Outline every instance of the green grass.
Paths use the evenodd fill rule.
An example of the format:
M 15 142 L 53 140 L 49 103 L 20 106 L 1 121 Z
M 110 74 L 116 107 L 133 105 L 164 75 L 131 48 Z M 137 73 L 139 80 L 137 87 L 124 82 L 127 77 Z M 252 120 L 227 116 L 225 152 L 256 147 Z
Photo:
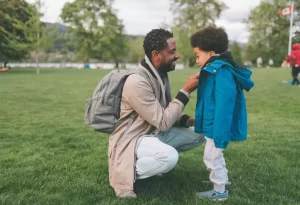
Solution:
M 0 73 L 0 204 L 102 204 L 106 205 L 115 204 L 160 204 L 165 205 L 170 204 L 216 204 L 206 200 L 197 199 L 195 195 L 197 191 L 209 190 L 210 186 L 201 182 L 208 180 L 208 174 L 202 161 L 203 153 L 203 147 L 181 154 L 179 162 L 175 169 L 161 177 L 153 177 L 149 179 L 137 181 L 135 188 L 139 198 L 126 200 L 117 199 L 109 185 L 108 178 L 107 148 L 108 140 L 107 135 L 94 132 L 83 122 L 85 100 L 90 97 L 97 83 L 107 71 L 92 70 L 50 69 L 42 69 L 40 76 L 36 76 L 33 69 L 13 69 L 7 73 Z M 242 143 L 231 143 L 225 154 L 230 180 L 233 182 L 230 199 L 221 204 L 285 204 L 300 204 L 300 166 L 299 162 L 300 152 L 300 87 L 294 87 L 280 83 L 283 79 L 287 80 L 291 78 L 289 71 L 280 69 L 254 70 L 253 78 L 256 84 L 253 90 L 246 94 L 247 98 L 249 125 L 249 140 Z M 171 75 L 173 97 L 187 77 L 196 70 L 174 71 Z M 195 93 L 186 109 L 186 113 L 193 114 L 195 105 Z

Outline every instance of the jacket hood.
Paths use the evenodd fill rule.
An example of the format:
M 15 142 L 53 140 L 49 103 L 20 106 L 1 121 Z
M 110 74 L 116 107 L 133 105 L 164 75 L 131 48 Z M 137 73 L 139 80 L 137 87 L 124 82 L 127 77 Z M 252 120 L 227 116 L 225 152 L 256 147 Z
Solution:
M 252 72 L 250 70 L 246 69 L 242 68 L 244 69 L 238 68 L 240 69 L 234 68 L 232 70 L 233 75 L 234 75 L 236 80 L 241 87 L 243 89 L 247 91 L 248 92 L 254 86 L 254 82 L 251 79 Z
M 231 71 L 234 76 L 236 81 L 241 87 L 243 89 L 247 91 L 251 91 L 249 90 L 254 86 L 254 82 L 251 79 L 252 72 L 248 69 L 244 67 L 239 66 L 233 59 L 230 51 L 227 51 L 223 53 L 215 56 L 212 56 L 208 61 L 206 65 L 209 67 L 211 66 L 215 68 L 216 69 L 222 69 L 221 67 L 225 66 L 223 65 L 227 65 L 231 68 L 229 70 Z
M 293 44 L 292 46 L 292 50 L 300 50 L 300 44 Z

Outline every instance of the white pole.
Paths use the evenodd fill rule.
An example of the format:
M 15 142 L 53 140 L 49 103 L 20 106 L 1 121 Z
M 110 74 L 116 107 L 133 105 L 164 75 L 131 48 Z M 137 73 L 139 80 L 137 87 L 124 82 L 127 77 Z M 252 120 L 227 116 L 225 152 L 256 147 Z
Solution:
M 290 24 L 289 39 L 288 50 L 288 54 L 289 56 L 291 52 L 292 42 L 292 38 L 293 22 L 294 3 L 292 0 L 291 5 L 291 11 Z

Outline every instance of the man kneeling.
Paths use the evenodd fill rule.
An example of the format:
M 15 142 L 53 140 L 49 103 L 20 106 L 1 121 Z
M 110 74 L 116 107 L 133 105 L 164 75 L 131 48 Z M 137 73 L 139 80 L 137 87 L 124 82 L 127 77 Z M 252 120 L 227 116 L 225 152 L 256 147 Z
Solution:
M 131 198 L 136 197 L 133 186 L 136 179 L 142 179 L 167 172 L 174 168 L 178 160 L 178 152 L 186 151 L 196 147 L 204 143 L 205 139 L 203 135 L 194 133 L 193 128 L 188 128 L 194 125 L 194 118 L 182 114 L 184 107 L 188 103 L 190 95 L 197 87 L 199 74 L 192 75 L 185 83 L 182 88 L 178 93 L 175 99 L 172 100 L 168 72 L 173 71 L 176 65 L 175 63 L 179 56 L 176 51 L 176 43 L 171 32 L 161 29 L 154 29 L 145 36 L 144 43 L 145 58 L 141 63 L 138 68 L 144 72 L 145 76 L 137 74 L 133 74 L 128 77 L 124 85 L 122 96 L 120 119 L 127 119 L 110 135 L 109 142 L 109 175 L 110 184 L 114 189 L 118 197 L 127 198 Z

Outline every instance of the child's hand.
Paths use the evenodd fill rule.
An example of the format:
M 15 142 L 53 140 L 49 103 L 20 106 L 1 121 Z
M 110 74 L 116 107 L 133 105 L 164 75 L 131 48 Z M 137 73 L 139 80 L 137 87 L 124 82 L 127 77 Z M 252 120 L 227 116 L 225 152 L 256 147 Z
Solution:
M 285 59 L 281 65 L 281 68 L 286 68 L 288 63 Z
M 195 120 L 195 118 L 191 117 L 187 120 L 188 127 L 189 126 L 191 126 L 189 127 L 194 126 Z

